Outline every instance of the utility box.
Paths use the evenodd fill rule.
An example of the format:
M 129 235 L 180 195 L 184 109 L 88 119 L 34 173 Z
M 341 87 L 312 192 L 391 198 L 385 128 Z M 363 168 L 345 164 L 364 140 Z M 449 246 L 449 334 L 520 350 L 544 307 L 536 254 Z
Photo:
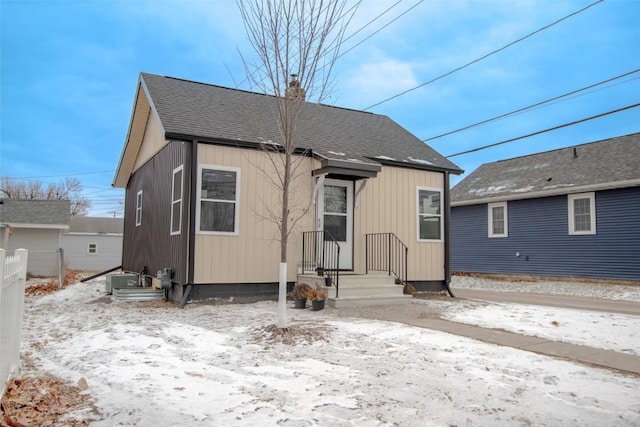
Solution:
M 152 279 L 152 287 L 156 289 L 171 289 L 171 269 L 166 268 L 158 271 L 156 277 Z
M 133 288 L 138 287 L 139 280 L 139 276 L 137 274 L 129 273 L 119 273 L 115 274 L 108 274 L 106 277 L 106 289 L 107 293 L 112 293 L 112 289 L 116 289 Z

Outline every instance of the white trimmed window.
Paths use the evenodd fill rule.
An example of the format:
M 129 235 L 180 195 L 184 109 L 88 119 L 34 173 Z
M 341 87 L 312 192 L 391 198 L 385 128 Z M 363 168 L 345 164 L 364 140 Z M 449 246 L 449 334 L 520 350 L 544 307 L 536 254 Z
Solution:
M 179 235 L 181 231 L 182 209 L 183 176 L 183 167 L 182 165 L 173 170 L 172 189 L 171 214 L 171 235 Z
M 239 210 L 238 206 L 239 194 L 240 170 L 237 168 L 217 166 L 201 165 L 199 169 L 198 184 L 199 189 L 197 217 L 198 231 L 205 234 L 238 234 Z
M 88 243 L 87 250 L 87 254 L 90 255 L 97 255 L 97 243 Z
M 501 202 L 497 203 L 488 203 L 488 237 L 492 238 L 499 237 L 508 237 L 508 223 L 507 202 Z
M 572 194 L 568 195 L 568 213 L 569 235 L 575 235 L 596 234 L 595 193 L 591 192 L 590 193 Z
M 442 189 L 419 187 L 417 189 L 417 235 L 417 241 L 442 241 L 443 231 L 443 227 L 442 214 L 443 210 L 442 203 Z
M 140 226 L 142 221 L 142 199 L 143 191 L 141 190 L 137 192 L 136 199 L 136 226 Z

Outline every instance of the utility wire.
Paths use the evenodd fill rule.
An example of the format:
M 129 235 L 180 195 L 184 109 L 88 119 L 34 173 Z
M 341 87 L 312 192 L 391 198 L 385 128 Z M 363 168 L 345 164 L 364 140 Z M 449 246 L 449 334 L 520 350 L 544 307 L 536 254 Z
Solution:
M 385 28 L 412 10 L 425 0 L 420 0 L 411 7 L 383 26 L 359 42 L 340 54 L 335 58 L 337 59 L 354 49 L 361 44 Z M 383 13 L 384 15 L 389 9 Z M 599 1 L 605 1 L 601 0 Z M 378 15 L 381 16 L 383 15 Z M 374 18 L 377 19 L 379 18 Z
M 523 139 L 527 138 L 548 132 L 570 126 L 613 114 L 640 106 L 640 103 L 636 103 L 625 107 L 603 113 L 593 116 L 557 126 L 518 137 L 487 145 L 457 153 L 446 156 L 444 157 L 449 158 L 454 157 L 479 151 Z
M 560 99 L 610 82 L 630 75 L 636 73 L 640 72 L 639 68 L 634 70 L 606 80 L 575 90 L 566 93 L 519 109 L 503 114 L 469 125 L 444 133 L 428 138 L 421 140 L 424 142 L 430 141 L 475 127 L 513 115 L 541 106 Z
M 530 33 L 506 45 L 470 62 L 455 69 L 417 86 L 406 90 L 402 92 L 363 109 L 365 111 L 415 90 L 448 76 L 469 66 L 487 58 L 534 35 L 555 25 L 590 8 L 604 1 L 605 0 L 599 0 L 591 4 L 556 21 Z
M 364 42 L 403 16 L 425 0 L 420 0 L 408 9 L 374 32 L 335 58 L 338 59 Z M 350 39 L 370 25 L 385 15 L 404 0 L 400 0 L 369 21 L 354 32 L 342 40 L 341 44 Z M 239 83 L 235 85 L 238 87 L 252 78 L 259 69 L 264 67 L 259 66 Z M 359 1 L 346 12 L 342 15 L 344 16 L 360 5 L 363 0 Z M 323 56 L 327 54 L 326 52 Z
M 67 177 L 85 175 L 93 175 L 98 174 L 111 173 L 116 172 L 113 170 L 109 170 L 105 171 L 88 172 L 78 173 L 72 173 L 59 175 L 37 176 L 15 177 L 5 177 L 12 180 L 31 179 L 51 178 L 62 177 Z
M 343 43 L 352 38 L 371 24 L 380 18 L 396 6 L 404 0 L 399 0 L 384 11 L 360 28 L 350 35 L 342 40 L 342 44 Z

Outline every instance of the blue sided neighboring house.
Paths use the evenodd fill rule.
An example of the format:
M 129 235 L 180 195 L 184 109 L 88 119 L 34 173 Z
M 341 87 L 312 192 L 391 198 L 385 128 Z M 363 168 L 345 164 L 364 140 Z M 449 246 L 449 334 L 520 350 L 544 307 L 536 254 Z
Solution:
M 640 281 L 640 133 L 540 153 L 484 164 L 455 186 L 451 193 L 451 206 L 452 272 L 460 272 L 589 278 Z

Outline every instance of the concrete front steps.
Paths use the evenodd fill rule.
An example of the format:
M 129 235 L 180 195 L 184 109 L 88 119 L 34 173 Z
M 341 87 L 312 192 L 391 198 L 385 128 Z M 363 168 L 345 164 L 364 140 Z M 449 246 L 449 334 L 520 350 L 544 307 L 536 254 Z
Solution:
M 386 275 L 367 275 L 341 274 L 339 277 L 339 287 L 338 298 L 336 298 L 336 288 L 332 286 L 328 290 L 327 304 L 331 307 L 338 308 L 357 307 L 383 305 L 396 305 L 410 303 L 413 296 L 403 294 L 403 286 L 395 283 L 395 277 Z M 314 287 L 317 285 L 324 285 L 324 278 L 311 275 L 299 275 L 297 283 L 306 283 Z

